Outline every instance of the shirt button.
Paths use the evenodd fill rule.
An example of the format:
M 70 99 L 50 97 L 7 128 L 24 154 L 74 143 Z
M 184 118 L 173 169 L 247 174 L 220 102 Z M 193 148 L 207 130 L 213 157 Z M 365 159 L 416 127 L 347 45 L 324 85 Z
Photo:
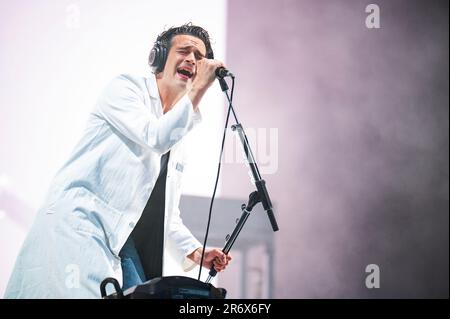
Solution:
M 135 223 L 134 222 L 130 222 L 129 225 L 130 228 L 134 228 L 135 227 Z

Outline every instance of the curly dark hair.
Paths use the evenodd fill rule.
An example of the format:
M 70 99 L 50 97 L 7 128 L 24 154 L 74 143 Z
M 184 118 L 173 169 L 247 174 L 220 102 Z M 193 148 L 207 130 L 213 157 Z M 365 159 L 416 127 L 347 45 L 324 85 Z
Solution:
M 207 31 L 201 27 L 194 25 L 190 22 L 178 27 L 173 27 L 163 32 L 158 36 L 157 40 L 163 43 L 166 47 L 169 52 L 172 44 L 172 40 L 174 36 L 179 35 L 191 35 L 196 37 L 200 39 L 204 42 L 206 49 L 206 57 L 210 59 L 215 57 L 214 56 L 210 41 L 210 37 Z

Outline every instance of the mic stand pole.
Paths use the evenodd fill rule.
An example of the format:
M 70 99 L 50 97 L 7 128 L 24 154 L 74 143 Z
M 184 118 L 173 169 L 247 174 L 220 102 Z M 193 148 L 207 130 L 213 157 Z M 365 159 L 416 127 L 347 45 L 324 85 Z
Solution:
M 243 227 L 249 216 L 251 211 L 256 204 L 261 201 L 256 190 L 249 195 L 249 199 L 247 205 L 243 204 L 241 208 L 242 210 L 242 214 L 237 223 L 233 231 L 231 236 L 227 235 L 227 241 L 222 251 L 223 253 L 228 254 Z M 211 267 L 209 274 L 207 278 L 206 283 L 210 283 L 211 279 L 217 274 L 217 272 L 214 267 Z

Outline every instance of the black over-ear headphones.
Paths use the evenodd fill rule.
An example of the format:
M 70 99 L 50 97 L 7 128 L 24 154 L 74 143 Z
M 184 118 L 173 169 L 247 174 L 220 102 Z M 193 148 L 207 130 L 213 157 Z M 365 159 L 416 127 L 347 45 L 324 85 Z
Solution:
M 149 56 L 149 64 L 151 68 L 153 73 L 156 74 L 162 72 L 164 68 L 167 59 L 168 49 L 166 45 L 164 40 L 159 36 L 152 49 Z

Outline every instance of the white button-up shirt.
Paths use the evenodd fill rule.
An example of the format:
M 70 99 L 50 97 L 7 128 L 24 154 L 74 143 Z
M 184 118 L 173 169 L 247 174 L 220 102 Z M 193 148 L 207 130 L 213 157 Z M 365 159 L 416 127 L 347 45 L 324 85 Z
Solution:
M 185 257 L 201 245 L 182 222 L 178 207 L 180 196 L 180 182 L 184 160 L 182 139 L 201 119 L 199 111 L 194 111 L 193 106 L 186 94 L 164 115 L 155 77 L 143 78 L 120 74 L 106 87 L 89 118 L 84 134 L 68 160 L 55 176 L 44 204 L 40 209 L 18 257 L 5 294 L 6 298 L 43 298 L 47 297 L 62 298 L 79 298 L 100 297 L 100 282 L 107 277 L 113 277 L 122 282 L 119 252 L 138 221 L 149 198 L 159 173 L 161 155 L 170 150 L 166 187 L 165 212 L 165 247 L 186 270 L 194 265 Z

